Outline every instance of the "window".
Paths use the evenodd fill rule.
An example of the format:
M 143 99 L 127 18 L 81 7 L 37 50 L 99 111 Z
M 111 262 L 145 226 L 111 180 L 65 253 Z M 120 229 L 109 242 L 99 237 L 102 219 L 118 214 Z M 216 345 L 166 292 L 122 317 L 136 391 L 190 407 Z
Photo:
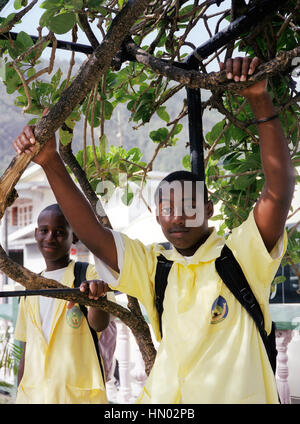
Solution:
M 24 226 L 28 225 L 32 223 L 32 205 L 28 205 L 26 206 L 20 206 L 18 209 L 18 218 L 19 226 Z
M 15 227 L 23 227 L 28 225 L 32 223 L 32 216 L 33 208 L 31 200 L 23 199 L 18 199 L 10 209 L 8 215 L 8 222 L 10 226 Z

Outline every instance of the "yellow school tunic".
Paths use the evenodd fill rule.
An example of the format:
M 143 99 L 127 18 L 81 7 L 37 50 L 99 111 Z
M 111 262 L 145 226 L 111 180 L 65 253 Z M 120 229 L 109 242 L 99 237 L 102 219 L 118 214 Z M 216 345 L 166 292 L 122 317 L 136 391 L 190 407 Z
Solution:
M 157 245 L 146 246 L 123 235 L 125 245 L 124 262 L 119 281 L 118 290 L 138 298 L 145 307 L 157 338 L 160 340 L 158 318 L 154 301 L 155 273 L 158 253 L 162 253 L 174 263 L 170 272 L 164 300 L 164 310 L 162 318 L 163 338 L 159 346 L 155 363 L 143 390 L 138 399 L 138 403 L 211 403 L 278 403 L 278 398 L 275 380 L 263 343 L 253 320 L 221 280 L 215 269 L 215 259 L 219 257 L 225 241 L 211 228 L 211 234 L 204 244 L 200 246 L 193 256 L 186 259 L 174 249 L 167 252 Z M 262 240 L 251 211 L 247 220 L 240 226 L 233 230 L 226 242 L 240 264 L 264 314 L 266 331 L 270 333 L 271 325 L 268 303 L 271 282 L 280 264 L 280 260 L 286 247 L 286 235 L 284 235 L 284 244 L 278 242 L 270 255 Z
M 16 403 L 60 403 L 64 404 L 77 403 L 107 403 L 105 388 L 93 340 L 86 320 L 78 305 L 69 310 L 67 308 L 68 301 L 55 299 L 53 319 L 48 344 L 43 334 L 40 319 L 38 296 L 29 296 L 21 299 L 18 318 L 15 333 L 15 339 L 26 342 L 25 366 L 23 377 L 18 388 Z M 66 286 L 73 287 L 74 277 L 74 263 L 72 260 L 64 273 L 61 283 Z M 99 279 L 94 267 L 90 264 L 87 270 L 87 280 Z

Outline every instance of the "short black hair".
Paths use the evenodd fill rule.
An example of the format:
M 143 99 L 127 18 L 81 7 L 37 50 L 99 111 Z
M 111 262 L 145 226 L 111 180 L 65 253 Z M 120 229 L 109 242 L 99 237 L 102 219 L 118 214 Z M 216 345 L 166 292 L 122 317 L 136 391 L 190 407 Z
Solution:
M 180 171 L 176 171 L 172 172 L 162 179 L 156 189 L 154 197 L 155 201 L 156 204 L 159 199 L 159 195 L 161 190 L 162 185 L 166 182 L 170 183 L 174 181 L 191 181 L 196 182 L 200 181 L 199 176 L 194 173 L 193 173 L 189 171 L 181 170 Z M 204 202 L 207 203 L 208 201 L 208 192 L 207 187 L 204 180 Z
M 44 212 L 51 211 L 55 211 L 57 214 L 62 216 L 65 220 L 67 225 L 70 227 L 70 225 L 69 223 L 65 217 L 59 205 L 59 204 L 56 203 L 54 204 L 49 205 L 46 207 L 39 213 L 38 218 L 39 220 L 40 215 L 44 213 Z

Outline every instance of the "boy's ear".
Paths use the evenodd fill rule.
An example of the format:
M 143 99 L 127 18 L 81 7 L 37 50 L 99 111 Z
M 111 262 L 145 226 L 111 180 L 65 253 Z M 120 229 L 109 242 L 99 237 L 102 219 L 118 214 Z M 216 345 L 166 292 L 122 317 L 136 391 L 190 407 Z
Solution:
M 155 213 L 156 211 L 155 215 L 157 223 L 160 225 L 159 216 L 158 212 L 158 208 L 156 208 L 156 209 Z
M 37 233 L 38 229 L 36 227 L 34 233 L 35 241 L 37 238 Z
M 204 204 L 205 216 L 206 219 L 210 219 L 213 216 L 214 210 L 213 202 L 211 200 L 207 200 L 209 201 Z
M 75 244 L 79 241 L 79 240 L 75 233 L 73 233 L 73 239 L 72 243 Z

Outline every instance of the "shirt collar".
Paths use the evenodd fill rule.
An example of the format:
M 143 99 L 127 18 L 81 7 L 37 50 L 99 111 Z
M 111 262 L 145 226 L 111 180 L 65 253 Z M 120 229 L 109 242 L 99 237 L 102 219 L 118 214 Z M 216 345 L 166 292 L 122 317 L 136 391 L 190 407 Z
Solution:
M 181 263 L 184 265 L 193 264 L 197 264 L 200 262 L 209 262 L 215 259 L 220 256 L 222 248 L 223 248 L 225 241 L 223 237 L 218 235 L 215 228 L 211 227 L 209 230 L 210 234 L 206 241 L 197 249 L 193 256 L 186 258 L 177 251 L 174 247 L 170 250 L 161 250 L 160 252 L 168 259 L 175 262 Z

